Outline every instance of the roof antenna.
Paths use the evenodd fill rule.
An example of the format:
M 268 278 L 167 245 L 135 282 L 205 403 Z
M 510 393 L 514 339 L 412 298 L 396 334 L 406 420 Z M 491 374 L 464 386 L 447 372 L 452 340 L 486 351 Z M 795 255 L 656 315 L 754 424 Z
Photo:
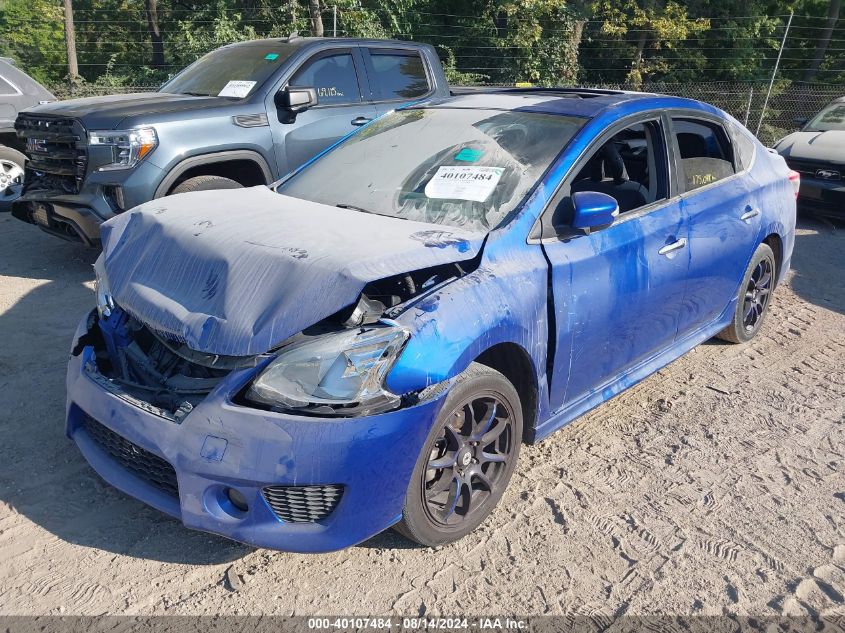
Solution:
M 295 31 L 292 31 L 288 37 L 288 40 L 291 40 L 299 37 L 298 31 L 294 30 Z

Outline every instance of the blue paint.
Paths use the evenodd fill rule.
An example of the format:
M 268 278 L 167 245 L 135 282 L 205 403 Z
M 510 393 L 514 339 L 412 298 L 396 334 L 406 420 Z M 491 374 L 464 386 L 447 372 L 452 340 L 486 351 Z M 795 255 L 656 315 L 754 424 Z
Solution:
M 228 443 L 226 439 L 209 435 L 205 439 L 200 452 L 202 457 L 210 461 L 221 461 L 225 453 Z
M 415 228 L 395 237 L 406 243 L 387 259 L 370 258 L 365 270 L 348 262 L 335 280 L 319 287 L 341 304 L 335 305 L 283 280 L 269 288 L 248 286 L 260 314 L 276 316 L 270 334 L 290 334 L 352 301 L 365 281 L 423 266 L 462 260 L 469 273 L 429 288 L 390 315 L 412 335 L 386 379 L 386 387 L 397 394 L 414 394 L 435 383 L 448 385 L 432 399 L 369 417 L 342 419 L 265 412 L 233 404 L 233 399 L 271 359 L 229 374 L 178 425 L 105 390 L 83 368 L 94 361 L 92 347 L 86 347 L 68 363 L 68 433 L 95 469 L 111 484 L 196 528 L 262 547 L 299 551 L 328 551 L 358 543 L 399 521 L 413 465 L 442 406 L 450 381 L 483 353 L 496 345 L 524 359 L 536 397 L 531 436 L 537 441 L 654 372 L 721 330 L 731 320 L 742 273 L 759 242 L 774 234 L 783 246 L 779 280 L 787 273 L 794 242 L 795 203 L 785 164 L 754 141 L 757 156 L 749 171 L 687 193 L 675 192 L 647 213 L 619 218 L 608 227 L 559 239 L 530 239 L 533 227 L 577 160 L 604 131 L 625 116 L 648 112 L 658 116 L 673 109 L 709 114 L 742 127 L 713 106 L 675 97 L 622 93 L 577 99 L 551 94 L 532 95 L 474 94 L 415 107 L 477 107 L 514 109 L 587 117 L 587 122 L 507 221 L 481 239 L 444 228 Z M 168 497 L 116 465 L 95 446 L 79 423 L 83 411 L 129 440 L 172 463 L 179 479 L 179 499 Z M 342 484 L 346 488 L 340 505 L 326 520 L 311 524 L 285 524 L 277 519 L 260 495 L 261 486 L 268 485 Z M 232 326 L 205 309 L 201 332 L 187 327 L 174 303 L 167 312 L 175 328 L 212 349 L 266 351 L 272 335 L 245 322 L 222 345 L 218 329 Z M 193 287 L 197 301 L 215 302 L 245 290 L 248 277 L 235 284 L 221 258 L 219 280 L 204 263 Z M 301 276 L 306 262 L 316 261 L 324 270 L 342 264 L 309 240 L 307 257 L 294 266 L 288 250 L 302 244 L 280 244 L 274 264 Z M 125 326 L 117 316 L 99 321 L 108 348 L 125 345 Z M 249 502 L 249 511 L 240 516 L 219 499 L 226 486 L 238 489 Z M 138 285 L 128 263 L 108 272 L 120 289 Z M 660 249 L 684 239 L 687 248 L 661 256 Z M 173 231 L 180 213 L 156 216 Z M 304 317 L 298 304 L 321 303 L 321 309 Z M 162 288 L 165 272 L 146 281 L 149 288 Z M 276 309 L 284 299 L 296 313 L 295 319 Z M 350 262 L 366 256 L 356 245 L 347 252 Z M 121 234 L 113 249 L 129 248 L 131 240 Z M 270 249 L 275 242 L 266 234 L 255 248 Z M 217 216 L 214 230 L 201 235 L 202 241 L 216 240 Z M 752 208 L 761 212 L 746 222 L 739 217 Z M 85 318 L 77 331 L 74 347 L 87 328 Z M 303 222 L 291 215 L 284 229 Z M 126 213 L 126 223 L 143 221 Z

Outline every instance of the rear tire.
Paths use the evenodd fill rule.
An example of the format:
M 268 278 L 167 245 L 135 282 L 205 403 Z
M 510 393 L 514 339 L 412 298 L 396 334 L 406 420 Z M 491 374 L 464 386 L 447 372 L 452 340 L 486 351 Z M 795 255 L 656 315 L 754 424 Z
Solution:
M 182 182 L 171 190 L 170 195 L 200 191 L 232 189 L 242 188 L 242 185 L 236 181 L 228 178 L 211 175 L 204 175 L 190 178 Z
M 472 532 L 488 517 L 499 501 L 516 467 L 521 440 L 523 422 L 519 396 L 513 385 L 498 371 L 474 362 L 468 369 L 456 378 L 418 458 L 407 490 L 402 519 L 394 528 L 404 536 L 423 545 L 434 547 L 455 541 Z
M 750 341 L 760 329 L 767 313 L 775 283 L 777 271 L 775 259 L 772 249 L 766 244 L 762 242 L 757 248 L 746 271 L 738 292 L 735 310 L 731 324 L 718 334 L 717 338 L 734 343 L 742 343 Z
M 0 211 L 5 211 L 10 209 L 12 204 L 21 194 L 23 185 L 24 169 L 26 161 L 26 156 L 22 153 L 16 150 L 6 146 L 0 145 Z

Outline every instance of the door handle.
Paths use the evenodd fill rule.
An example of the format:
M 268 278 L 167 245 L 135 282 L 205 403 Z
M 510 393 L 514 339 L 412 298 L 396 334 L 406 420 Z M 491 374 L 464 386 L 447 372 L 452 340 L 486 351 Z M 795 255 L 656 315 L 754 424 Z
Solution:
M 672 243 L 664 246 L 657 253 L 661 255 L 666 255 L 680 249 L 685 248 L 687 244 L 687 241 L 684 237 Z
M 362 116 L 358 116 L 351 121 L 351 125 L 356 126 L 362 126 L 371 121 L 373 119 Z
M 744 221 L 748 221 L 753 218 L 759 215 L 760 213 L 759 209 L 755 208 L 751 208 L 744 213 L 740 216 L 740 220 Z

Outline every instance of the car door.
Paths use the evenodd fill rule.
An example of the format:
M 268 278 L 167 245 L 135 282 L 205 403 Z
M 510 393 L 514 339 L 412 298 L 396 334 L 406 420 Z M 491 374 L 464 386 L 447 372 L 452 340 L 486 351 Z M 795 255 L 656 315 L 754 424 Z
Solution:
M 425 60 L 419 50 L 370 45 L 361 48 L 370 90 L 370 97 L 379 116 L 405 103 L 424 98 L 432 93 L 434 84 Z
M 664 119 L 659 113 L 644 118 L 630 120 L 611 129 L 579 161 L 556 197 L 554 212 L 560 217 L 551 224 L 564 224 L 555 229 L 556 237 L 543 239 L 542 244 L 551 268 L 550 283 L 554 308 L 553 317 L 555 335 L 550 393 L 552 410 L 572 404 L 609 384 L 629 369 L 672 344 L 676 335 L 688 264 L 686 249 L 687 226 L 672 184 Z M 565 228 L 573 188 L 584 191 L 600 185 L 578 179 L 586 172 L 595 172 L 595 161 L 605 144 L 638 125 L 647 131 L 647 168 L 642 170 L 649 181 L 642 183 L 648 194 L 643 205 L 624 210 L 611 226 L 586 234 Z
M 362 96 L 368 93 L 358 47 L 346 47 L 318 52 L 301 64 L 292 74 L 286 85 L 293 87 L 313 87 L 317 91 L 318 105 L 298 114 L 293 122 L 287 123 L 277 110 L 271 94 L 268 100 L 269 111 L 279 174 L 283 175 L 296 168 L 375 116 L 375 108 Z
M 756 244 L 762 220 L 757 193 L 757 186 L 748 173 L 737 169 L 731 137 L 720 120 L 691 113 L 674 113 L 671 120 L 681 195 L 681 207 L 689 222 L 689 249 L 690 266 L 679 326 L 680 334 L 688 334 L 710 324 L 722 314 L 736 296 L 737 289 Z

